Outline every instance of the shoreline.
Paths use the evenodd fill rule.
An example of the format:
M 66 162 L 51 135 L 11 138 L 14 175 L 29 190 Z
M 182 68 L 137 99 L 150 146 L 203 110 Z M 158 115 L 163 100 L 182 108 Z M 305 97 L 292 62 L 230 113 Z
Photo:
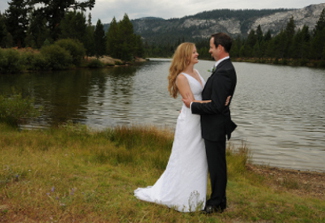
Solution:
M 301 195 L 308 195 L 314 197 L 325 197 L 325 172 L 307 171 L 303 171 L 291 169 L 274 167 L 259 165 L 250 164 L 246 164 L 246 168 L 250 171 L 266 178 L 270 187 L 279 190 L 287 190 L 296 194 Z

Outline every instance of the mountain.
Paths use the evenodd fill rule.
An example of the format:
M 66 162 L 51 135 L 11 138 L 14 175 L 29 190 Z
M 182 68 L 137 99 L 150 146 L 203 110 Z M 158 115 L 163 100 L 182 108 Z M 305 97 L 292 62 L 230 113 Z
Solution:
M 207 11 L 202 12 L 195 15 L 187 16 L 180 18 L 165 19 L 154 17 L 149 17 L 131 20 L 135 33 L 141 35 L 147 43 L 173 43 L 180 40 L 193 41 L 207 38 L 212 34 L 216 32 L 225 32 L 234 37 L 238 35 L 247 36 L 250 30 L 256 30 L 259 24 L 264 34 L 269 30 L 270 30 L 272 34 L 276 34 L 286 27 L 287 24 L 291 17 L 294 18 L 296 29 L 301 28 L 306 24 L 311 32 L 319 19 L 322 10 L 325 8 L 325 3 L 320 3 L 322 4 L 310 5 L 301 9 L 274 9 L 252 10 L 233 10 L 227 9 Z

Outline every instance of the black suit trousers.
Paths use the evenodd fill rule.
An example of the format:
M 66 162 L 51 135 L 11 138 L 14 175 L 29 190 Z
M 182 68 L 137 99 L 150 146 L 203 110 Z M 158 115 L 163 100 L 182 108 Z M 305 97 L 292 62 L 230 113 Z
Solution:
M 226 196 L 227 174 L 226 151 L 226 136 L 223 140 L 219 141 L 215 141 L 205 140 L 205 144 L 208 163 L 208 169 L 210 174 L 211 188 L 212 192 L 209 200 L 207 201 L 207 205 L 215 206 L 219 206 L 226 203 Z

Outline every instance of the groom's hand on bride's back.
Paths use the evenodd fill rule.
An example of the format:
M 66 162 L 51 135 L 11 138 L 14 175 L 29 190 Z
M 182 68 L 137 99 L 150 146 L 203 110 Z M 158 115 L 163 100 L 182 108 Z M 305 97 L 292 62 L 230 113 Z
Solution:
M 228 106 L 230 102 L 231 96 L 228 96 L 226 99 L 225 106 Z
M 191 98 L 191 95 L 188 94 L 187 93 L 185 98 L 182 98 L 182 100 L 187 107 L 190 108 L 190 106 L 193 101 Z M 230 102 L 231 96 L 229 96 L 226 98 L 225 105 L 226 106 L 228 106 Z M 210 100 L 206 100 L 204 101 L 194 101 L 196 102 L 203 103 L 207 103 L 212 101 Z

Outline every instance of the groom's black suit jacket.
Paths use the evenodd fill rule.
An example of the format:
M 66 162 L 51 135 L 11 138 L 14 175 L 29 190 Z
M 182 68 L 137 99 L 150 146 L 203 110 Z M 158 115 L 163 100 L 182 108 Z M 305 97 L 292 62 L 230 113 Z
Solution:
M 235 89 L 237 81 L 236 72 L 230 59 L 226 59 L 219 64 L 214 72 L 208 79 L 202 92 L 202 100 L 213 100 L 209 103 L 197 103 L 193 102 L 191 106 L 192 114 L 201 114 L 201 119 L 202 137 L 207 140 L 214 141 L 220 141 L 225 140 L 225 136 L 230 139 L 232 131 L 236 128 L 236 124 L 231 120 L 229 105 L 225 107 L 226 98 L 230 95 L 232 100 Z

